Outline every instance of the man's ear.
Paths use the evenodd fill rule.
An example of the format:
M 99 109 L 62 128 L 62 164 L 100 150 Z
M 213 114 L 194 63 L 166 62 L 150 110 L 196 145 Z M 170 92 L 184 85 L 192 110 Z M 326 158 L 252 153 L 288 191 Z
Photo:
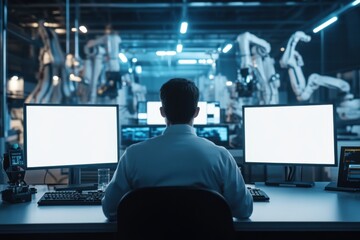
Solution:
M 197 107 L 194 114 L 194 118 L 196 118 L 198 116 L 200 109 L 201 108 Z
M 164 110 L 164 108 L 162 107 L 159 108 L 161 115 L 161 116 L 165 118 L 166 116 Z

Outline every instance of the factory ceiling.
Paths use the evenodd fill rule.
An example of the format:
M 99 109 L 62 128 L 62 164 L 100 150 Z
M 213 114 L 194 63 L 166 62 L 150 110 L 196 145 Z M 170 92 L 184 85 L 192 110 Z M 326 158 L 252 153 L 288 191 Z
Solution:
M 227 42 L 234 42 L 239 34 L 249 32 L 269 42 L 272 48 L 271 53 L 274 57 L 280 57 L 280 48 L 284 46 L 292 33 L 299 30 L 310 33 L 313 28 L 332 12 L 337 11 L 352 1 L 316 0 L 303 0 L 281 1 L 277 0 L 237 1 L 193 1 L 189 0 L 155 1 L 136 0 L 132 1 L 63 0 L 9 0 L 8 5 L 8 48 L 9 56 L 16 60 L 9 61 L 9 71 L 15 72 L 22 65 L 31 64 L 31 58 L 37 55 L 27 49 L 26 45 L 41 45 L 36 38 L 36 29 L 33 24 L 41 20 L 51 23 L 53 28 L 66 30 L 77 25 L 86 25 L 87 33 L 78 33 L 78 44 L 73 31 L 68 35 L 64 32 L 58 34 L 63 50 L 72 53 L 78 50 L 80 57 L 84 58 L 83 47 L 89 40 L 94 39 L 104 34 L 105 27 L 110 24 L 120 35 L 122 40 L 120 49 L 130 58 L 136 57 L 143 67 L 143 73 L 153 73 L 166 72 L 166 68 L 171 68 L 170 74 L 182 73 L 182 75 L 192 77 L 206 70 L 206 66 L 186 66 L 176 68 L 176 60 L 182 58 L 213 58 L 219 55 L 219 51 Z M 183 53 L 170 57 L 159 57 L 154 54 L 159 50 L 175 50 L 179 40 L 183 45 Z M 185 35 L 179 33 L 180 22 L 185 19 L 188 23 L 188 30 Z M 66 2 L 69 2 L 68 9 Z

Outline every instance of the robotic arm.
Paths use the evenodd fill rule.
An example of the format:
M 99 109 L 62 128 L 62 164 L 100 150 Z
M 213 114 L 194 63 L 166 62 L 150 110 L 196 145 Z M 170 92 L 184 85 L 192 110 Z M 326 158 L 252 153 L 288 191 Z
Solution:
M 304 64 L 302 57 L 295 49 L 296 46 L 299 41 L 310 42 L 311 37 L 300 31 L 296 31 L 290 38 L 288 42 L 287 47 L 280 61 L 281 68 L 288 68 L 291 86 L 299 101 L 304 101 L 309 100 L 314 91 L 321 86 L 329 88 L 337 89 L 344 93 L 345 93 L 345 99 L 350 99 L 354 97 L 350 92 L 350 85 L 344 80 L 328 76 L 323 76 L 315 73 L 310 75 L 306 84 L 304 75 L 302 71 L 302 67 Z
M 271 50 L 271 47 L 269 43 L 248 32 L 239 35 L 237 39 L 239 44 L 239 48 L 241 53 L 241 68 L 240 72 L 241 76 L 240 84 L 243 83 L 247 84 L 251 81 L 256 81 L 256 87 L 259 91 L 260 104 L 277 104 L 279 100 L 278 99 L 278 89 L 280 86 L 280 82 L 279 75 L 275 72 L 274 63 L 274 59 L 271 58 L 269 54 Z

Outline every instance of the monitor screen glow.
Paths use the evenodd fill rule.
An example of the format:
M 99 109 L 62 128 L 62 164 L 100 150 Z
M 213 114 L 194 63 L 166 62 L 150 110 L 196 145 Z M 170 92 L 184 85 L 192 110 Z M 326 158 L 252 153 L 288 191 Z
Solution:
M 323 104 L 321 105 L 305 105 L 283 106 L 243 106 L 244 128 L 244 157 L 245 163 L 277 164 L 290 165 L 317 165 L 336 166 L 336 138 L 334 124 L 334 108 L 332 104 Z
M 90 165 L 101 165 L 116 164 L 118 161 L 119 139 L 118 130 L 118 105 L 49 105 L 25 104 L 24 109 L 24 152 L 27 168 L 49 168 L 79 166 Z

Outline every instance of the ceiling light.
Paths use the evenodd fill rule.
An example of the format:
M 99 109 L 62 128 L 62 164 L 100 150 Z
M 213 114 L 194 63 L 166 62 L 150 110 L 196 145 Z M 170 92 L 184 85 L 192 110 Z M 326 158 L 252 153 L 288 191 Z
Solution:
M 360 0 L 355 0 L 352 4 L 352 6 L 355 6 L 360 3 Z
M 179 44 L 177 44 L 176 50 L 178 53 L 182 52 L 183 48 L 183 46 L 180 42 Z
M 79 27 L 79 30 L 83 33 L 87 33 L 87 28 L 86 27 L 82 25 L 82 26 Z
M 72 33 L 73 32 L 76 32 L 77 31 L 75 27 L 71 28 Z
M 171 56 L 176 55 L 176 51 L 156 51 L 156 55 L 159 56 Z
M 233 46 L 230 42 L 229 44 L 228 44 L 223 48 L 222 52 L 225 53 L 229 52 Z
M 185 64 L 183 65 L 188 64 L 197 64 L 197 60 L 195 59 L 179 59 L 178 62 L 178 64 Z
M 132 58 L 132 62 L 135 63 L 139 60 L 136 58 Z
M 47 27 L 51 27 L 55 28 L 60 27 L 60 24 L 56 23 L 54 23 L 44 22 L 44 26 Z
M 120 59 L 123 63 L 126 63 L 128 60 L 125 54 L 123 53 L 119 53 L 118 55 Z
M 339 19 L 336 17 L 337 16 L 333 17 L 320 25 L 312 30 L 314 31 L 312 32 L 316 33 L 320 31 L 328 26 L 333 23 L 337 21 Z
M 135 72 L 138 74 L 141 74 L 142 72 L 142 67 L 139 65 L 138 64 L 135 68 Z
M 187 32 L 188 24 L 188 23 L 184 21 L 184 22 L 181 23 L 180 32 L 181 34 L 185 34 Z
M 65 34 L 66 33 L 66 29 L 56 28 L 54 31 L 58 34 Z
M 226 86 L 232 86 L 233 82 L 232 84 L 232 81 L 226 81 Z
M 280 49 L 281 52 L 284 52 L 285 50 L 284 46 L 283 48 L 282 46 Z

